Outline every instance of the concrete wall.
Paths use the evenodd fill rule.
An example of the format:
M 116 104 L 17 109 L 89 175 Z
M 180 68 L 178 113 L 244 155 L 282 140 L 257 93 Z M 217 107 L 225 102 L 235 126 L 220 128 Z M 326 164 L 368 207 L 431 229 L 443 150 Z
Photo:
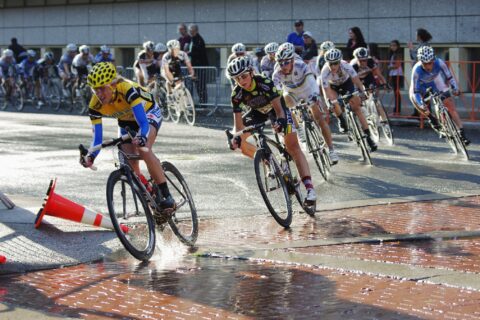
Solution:
M 423 27 L 427 29 L 433 34 L 435 42 L 451 45 L 480 43 L 480 1 L 476 0 L 346 0 L 342 1 L 328 0 L 167 0 L 101 4 L 32 7 L 5 9 L 0 9 L 0 47 L 9 44 L 10 38 L 14 36 L 18 38 L 20 43 L 27 46 L 61 46 L 69 42 L 84 43 L 95 45 L 107 44 L 117 46 L 135 46 L 146 40 L 163 41 L 176 37 L 176 27 L 179 22 L 194 22 L 199 24 L 200 32 L 208 45 L 220 46 L 240 42 L 251 44 L 262 44 L 272 41 L 283 41 L 288 33 L 292 31 L 294 19 L 304 19 L 305 29 L 311 31 L 318 42 L 328 39 L 342 44 L 347 41 L 347 29 L 353 26 L 360 26 L 368 42 L 386 43 L 395 38 L 404 43 L 413 39 L 416 28 Z

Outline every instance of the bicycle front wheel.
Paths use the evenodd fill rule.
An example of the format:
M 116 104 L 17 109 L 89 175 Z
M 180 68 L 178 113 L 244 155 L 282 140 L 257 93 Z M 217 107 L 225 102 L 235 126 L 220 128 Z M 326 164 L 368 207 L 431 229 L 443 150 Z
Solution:
M 178 101 L 171 95 L 167 104 L 170 117 L 174 123 L 179 123 L 180 119 L 181 113 L 180 109 L 178 105 Z
M 394 145 L 394 140 L 393 131 L 391 125 L 390 120 L 383 104 L 381 100 L 377 100 L 377 107 L 379 110 L 383 110 L 383 114 L 385 115 L 385 119 L 382 119 L 381 124 L 381 128 L 384 136 L 388 142 L 389 145 Z
M 323 178 L 327 181 L 328 177 L 330 166 L 326 163 L 324 158 L 323 153 L 326 152 L 325 147 L 325 143 L 324 139 L 315 123 L 310 125 L 306 126 L 306 137 L 308 149 L 312 155 L 319 170 Z
M 366 141 L 366 138 L 362 132 L 359 125 L 355 119 L 353 112 L 349 112 L 347 118 L 349 130 L 352 130 L 352 135 L 354 140 L 358 146 L 361 150 L 362 155 L 363 159 L 367 164 L 372 165 L 372 161 L 369 150 L 368 149 Z
M 285 228 L 289 227 L 292 221 L 292 206 L 288 190 L 285 181 L 278 163 L 275 157 L 268 157 L 267 153 L 263 150 L 257 150 L 254 157 L 254 166 L 257 183 L 264 201 L 270 213 L 279 224 Z
M 167 94 L 165 89 L 162 85 L 162 87 L 158 87 L 156 91 L 157 99 L 157 103 L 159 104 L 162 114 L 164 122 L 170 120 L 170 114 L 168 109 L 166 96 Z
M 175 200 L 176 204 L 176 208 L 171 219 L 167 220 L 172 230 L 181 242 L 189 246 L 193 246 L 195 243 L 198 236 L 198 220 L 196 208 L 189 188 L 185 180 L 177 168 L 171 163 L 164 161 L 162 164 L 166 178 L 168 182 L 170 192 Z
M 13 90 L 11 96 L 11 102 L 12 106 L 16 108 L 16 110 L 21 111 L 23 110 L 25 102 L 25 98 L 24 91 L 18 86 L 16 86 Z
M 8 104 L 8 100 L 6 98 L 6 93 L 4 88 L 2 84 L 0 82 L 0 110 L 5 110 L 7 108 Z
M 127 251 L 138 260 L 145 261 L 149 260 L 153 253 L 155 248 L 155 224 L 149 207 L 141 192 L 142 188 L 138 186 L 136 180 L 129 181 L 123 169 L 119 169 L 111 173 L 107 182 L 107 203 L 110 216 L 116 233 L 121 242 Z M 124 231 L 123 225 L 128 227 L 128 232 Z
M 456 154 L 459 152 L 463 154 L 466 159 L 469 160 L 469 155 L 465 145 L 463 142 L 455 124 L 447 111 L 442 113 L 442 120 L 447 132 L 447 139 L 450 145 Z
M 185 88 L 184 93 L 183 99 L 184 107 L 184 115 L 187 123 L 192 126 L 195 124 L 196 113 L 193 99 L 189 90 Z

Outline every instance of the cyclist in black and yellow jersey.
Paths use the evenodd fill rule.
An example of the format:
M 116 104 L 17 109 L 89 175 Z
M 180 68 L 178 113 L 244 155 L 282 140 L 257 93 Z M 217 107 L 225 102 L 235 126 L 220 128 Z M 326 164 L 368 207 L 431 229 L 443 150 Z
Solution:
M 163 169 L 159 160 L 153 152 L 152 147 L 156 139 L 158 131 L 162 123 L 162 117 L 161 112 L 152 95 L 142 87 L 135 83 L 117 75 L 115 66 L 109 62 L 101 62 L 96 64 L 88 75 L 87 84 L 91 87 L 93 94 L 89 106 L 89 113 L 92 124 L 93 134 L 92 147 L 102 143 L 102 116 L 117 118 L 121 136 L 126 134 L 126 126 L 138 132 L 131 144 L 126 144 L 123 148 L 128 153 L 138 153 L 145 162 L 151 176 L 158 186 L 156 200 L 165 215 L 169 215 L 175 207 L 175 202 L 169 191 Z M 80 158 L 81 164 L 85 167 L 91 167 L 99 151 Z M 129 160 L 136 173 L 140 175 L 139 160 Z

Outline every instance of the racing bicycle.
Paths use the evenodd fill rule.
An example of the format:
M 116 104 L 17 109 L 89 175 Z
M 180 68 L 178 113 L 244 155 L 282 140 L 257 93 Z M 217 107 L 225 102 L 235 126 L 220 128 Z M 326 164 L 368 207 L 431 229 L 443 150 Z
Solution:
M 389 145 L 394 145 L 394 138 L 392 128 L 386 111 L 380 98 L 378 97 L 377 90 L 378 89 L 385 86 L 378 86 L 376 87 L 372 85 L 366 90 L 370 93 L 368 98 L 362 103 L 365 107 L 366 112 L 365 116 L 369 127 L 372 139 L 376 143 L 378 143 L 380 139 L 380 128 Z
M 173 79 L 174 86 L 170 88 L 171 93 L 167 94 L 167 102 L 169 114 L 173 122 L 179 123 L 182 114 L 188 124 L 193 126 L 195 123 L 196 114 L 194 102 L 190 91 L 186 88 L 184 80 L 192 76 L 186 76 L 184 77 L 177 77 Z

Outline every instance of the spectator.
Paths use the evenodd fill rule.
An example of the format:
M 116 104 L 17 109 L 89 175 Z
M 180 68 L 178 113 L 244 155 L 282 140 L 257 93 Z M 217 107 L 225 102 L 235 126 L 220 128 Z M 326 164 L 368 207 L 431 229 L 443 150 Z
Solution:
M 295 32 L 290 33 L 287 38 L 287 42 L 288 42 L 292 43 L 295 47 L 295 52 L 300 55 L 302 54 L 304 47 L 303 32 L 304 34 L 304 22 L 301 20 L 296 20 L 294 24 L 295 28 Z
M 191 61 L 193 67 L 199 67 L 208 66 L 208 61 L 206 49 L 204 40 L 198 32 L 198 26 L 195 24 L 189 24 L 189 31 L 191 38 L 190 44 L 188 50 Z M 205 69 L 200 68 L 196 70 L 197 79 L 196 84 L 197 91 L 199 98 L 200 103 L 207 103 L 208 97 L 206 88 L 207 78 L 207 74 Z
M 407 43 L 410 50 L 410 57 L 412 61 L 412 64 L 415 64 L 417 61 L 417 54 L 418 48 L 425 45 L 429 45 L 430 42 L 432 38 L 432 36 L 427 30 L 422 28 L 418 28 L 416 32 L 416 37 L 417 45 L 413 46 L 412 42 Z
M 22 46 L 18 44 L 17 39 L 18 38 L 11 38 L 11 44 L 8 48 L 13 51 L 14 55 L 14 57 L 17 63 L 20 63 L 27 55 L 26 49 Z
M 317 44 L 313 37 L 311 32 L 307 31 L 303 32 L 304 48 L 302 55 L 302 58 L 307 65 L 311 59 L 317 56 L 318 56 L 318 49 Z
M 180 48 L 183 52 L 184 51 L 188 52 L 188 48 L 190 44 L 191 40 L 191 38 L 187 31 L 187 28 L 185 24 L 183 23 L 182 23 L 178 25 L 178 33 L 180 34 L 180 38 L 179 36 L 178 40 L 180 44 Z
M 366 48 L 367 46 L 362 33 L 359 27 L 352 27 L 348 32 L 349 36 L 349 40 L 348 40 L 344 55 L 343 56 L 345 60 L 351 60 L 353 57 L 353 51 L 358 48 L 362 47 Z
M 392 40 L 390 44 L 388 70 L 389 82 L 392 88 L 393 88 L 395 105 L 394 108 L 394 114 L 399 115 L 401 114 L 401 96 L 400 89 L 402 88 L 404 79 L 402 67 L 402 50 L 400 44 L 398 40 Z

